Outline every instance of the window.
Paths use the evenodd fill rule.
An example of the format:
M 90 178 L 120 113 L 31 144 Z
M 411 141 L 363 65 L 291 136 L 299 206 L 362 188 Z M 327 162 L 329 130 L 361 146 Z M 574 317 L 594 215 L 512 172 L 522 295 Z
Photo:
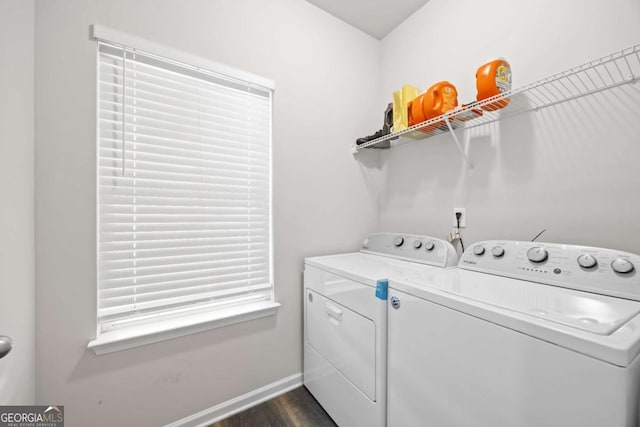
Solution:
M 139 48 L 98 39 L 98 85 L 97 190 L 98 336 L 89 346 L 104 353 L 141 334 L 146 342 L 161 340 L 162 332 L 193 328 L 194 324 L 226 324 L 234 316 L 242 320 L 272 314 L 277 304 L 273 302 L 271 238 L 271 124 L 272 88 L 153 54 Z

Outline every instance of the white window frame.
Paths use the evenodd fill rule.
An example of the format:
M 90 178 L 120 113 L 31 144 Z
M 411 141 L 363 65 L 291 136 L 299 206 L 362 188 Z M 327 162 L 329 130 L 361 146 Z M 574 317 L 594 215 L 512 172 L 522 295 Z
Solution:
M 166 318 L 162 317 L 145 322 L 137 322 L 134 326 L 102 332 L 98 330 L 95 338 L 88 345 L 97 355 L 104 354 L 153 343 L 250 320 L 275 315 L 280 305 L 275 301 L 273 273 L 274 256 L 273 258 L 272 183 L 272 162 L 270 159 L 269 196 L 270 215 L 269 222 L 269 257 L 272 287 L 270 300 L 211 310 L 194 311 L 186 308 L 183 314 L 178 313 Z M 275 86 L 273 81 L 257 75 L 239 70 L 196 56 L 161 45 L 99 25 L 92 25 L 90 40 L 129 47 L 134 47 L 139 50 L 230 77 L 251 83 L 273 91 Z

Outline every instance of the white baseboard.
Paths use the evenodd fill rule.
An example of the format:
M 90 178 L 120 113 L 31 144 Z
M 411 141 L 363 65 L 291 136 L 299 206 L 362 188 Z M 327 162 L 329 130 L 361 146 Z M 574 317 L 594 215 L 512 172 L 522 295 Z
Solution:
M 222 403 L 166 425 L 165 427 L 204 427 L 259 404 L 270 399 L 287 392 L 302 385 L 302 373 L 298 373 L 274 382 Z

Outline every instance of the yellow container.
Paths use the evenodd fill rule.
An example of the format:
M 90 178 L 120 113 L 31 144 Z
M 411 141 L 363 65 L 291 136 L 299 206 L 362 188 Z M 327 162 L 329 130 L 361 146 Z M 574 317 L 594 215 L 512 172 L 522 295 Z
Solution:
M 393 92 L 393 131 L 397 132 L 407 128 L 408 126 L 408 104 L 417 96 L 420 91 L 419 89 L 410 85 L 404 85 L 401 89 Z

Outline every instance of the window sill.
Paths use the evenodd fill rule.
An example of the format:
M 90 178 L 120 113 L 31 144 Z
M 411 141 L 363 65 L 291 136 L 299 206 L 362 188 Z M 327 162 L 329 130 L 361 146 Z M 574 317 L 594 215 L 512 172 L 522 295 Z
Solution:
M 281 304 L 271 301 L 261 302 L 238 306 L 212 312 L 199 313 L 167 320 L 160 320 L 151 324 L 125 328 L 102 333 L 94 340 L 88 344 L 88 348 L 94 351 L 95 355 L 101 355 L 146 345 L 221 327 L 264 317 L 275 315 Z

